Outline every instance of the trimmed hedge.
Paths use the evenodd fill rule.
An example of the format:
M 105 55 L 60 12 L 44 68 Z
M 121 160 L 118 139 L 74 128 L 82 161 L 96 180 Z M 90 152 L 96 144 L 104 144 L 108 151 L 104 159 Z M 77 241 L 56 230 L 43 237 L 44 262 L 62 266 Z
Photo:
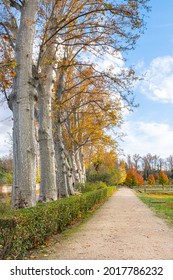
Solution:
M 27 208 L 18 210 L 7 216 L 0 219 L 0 259 L 22 259 L 27 251 L 44 243 L 47 237 L 60 232 L 66 228 L 73 221 L 79 218 L 95 205 L 102 201 L 107 197 L 111 195 L 115 189 L 114 187 L 110 187 L 102 189 L 93 191 L 80 195 L 73 196 L 48 203 L 43 203 L 31 208 Z

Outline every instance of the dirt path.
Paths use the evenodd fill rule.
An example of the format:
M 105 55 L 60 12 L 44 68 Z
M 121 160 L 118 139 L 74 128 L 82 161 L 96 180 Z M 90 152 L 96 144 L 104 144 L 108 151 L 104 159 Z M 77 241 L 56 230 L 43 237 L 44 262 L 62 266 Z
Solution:
M 69 235 L 68 238 L 62 240 L 51 249 L 53 252 L 49 255 L 41 258 L 44 259 L 93 259 L 97 260 L 102 259 L 110 259 L 114 260 L 118 259 L 122 260 L 129 259 L 152 259 L 156 260 L 161 259 L 173 260 L 173 229 L 166 225 L 160 218 L 156 217 L 154 213 L 135 196 L 132 190 L 126 188 L 122 188 L 115 193 L 107 202 L 96 211 L 92 218 L 77 228 L 77 231 Z

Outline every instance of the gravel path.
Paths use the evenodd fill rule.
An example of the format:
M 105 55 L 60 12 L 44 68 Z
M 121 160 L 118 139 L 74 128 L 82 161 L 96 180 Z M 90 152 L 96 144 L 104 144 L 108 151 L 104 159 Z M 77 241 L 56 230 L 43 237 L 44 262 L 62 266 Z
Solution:
M 135 196 L 132 190 L 125 188 L 121 188 L 103 205 L 95 212 L 92 218 L 78 227 L 76 232 L 70 234 L 67 238 L 62 240 L 53 246 L 51 254 L 45 256 L 41 259 L 70 259 L 68 260 L 77 259 L 92 259 L 97 260 L 101 259 L 106 260 L 117 260 L 115 259 L 124 260 L 128 259 L 137 260 L 143 259 L 148 260 L 152 259 L 156 260 L 160 259 L 173 260 L 173 229 L 168 226 L 160 218 L 156 217 L 154 213 Z

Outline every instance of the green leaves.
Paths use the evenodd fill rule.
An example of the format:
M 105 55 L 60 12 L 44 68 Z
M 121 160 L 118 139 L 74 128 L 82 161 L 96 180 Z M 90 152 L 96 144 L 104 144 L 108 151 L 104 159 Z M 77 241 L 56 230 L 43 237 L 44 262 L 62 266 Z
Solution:
M 65 229 L 66 227 L 80 218 L 90 209 L 97 203 L 99 203 L 112 193 L 114 189 L 110 187 L 89 192 L 82 195 L 74 196 L 49 203 L 39 204 L 35 207 L 24 209 L 19 210 L 12 213 L 8 219 L 4 218 L 0 220 L 0 258 L 7 259 L 21 259 L 24 257 L 28 250 L 43 244 L 48 237 L 61 231 Z

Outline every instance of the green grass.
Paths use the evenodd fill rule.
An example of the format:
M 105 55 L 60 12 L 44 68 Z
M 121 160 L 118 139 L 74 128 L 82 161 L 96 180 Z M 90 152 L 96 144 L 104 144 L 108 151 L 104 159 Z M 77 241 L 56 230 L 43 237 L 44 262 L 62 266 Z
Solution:
M 166 222 L 173 226 L 173 194 L 168 192 L 165 192 L 165 190 L 157 192 L 152 192 L 142 193 L 138 194 L 138 197 L 153 210 L 155 211 L 158 216 L 164 219 L 165 219 Z
M 4 217 L 2 216 L 7 216 L 13 213 L 15 211 L 12 208 L 11 203 L 11 199 L 10 195 L 6 194 L 0 194 L 0 218 Z

